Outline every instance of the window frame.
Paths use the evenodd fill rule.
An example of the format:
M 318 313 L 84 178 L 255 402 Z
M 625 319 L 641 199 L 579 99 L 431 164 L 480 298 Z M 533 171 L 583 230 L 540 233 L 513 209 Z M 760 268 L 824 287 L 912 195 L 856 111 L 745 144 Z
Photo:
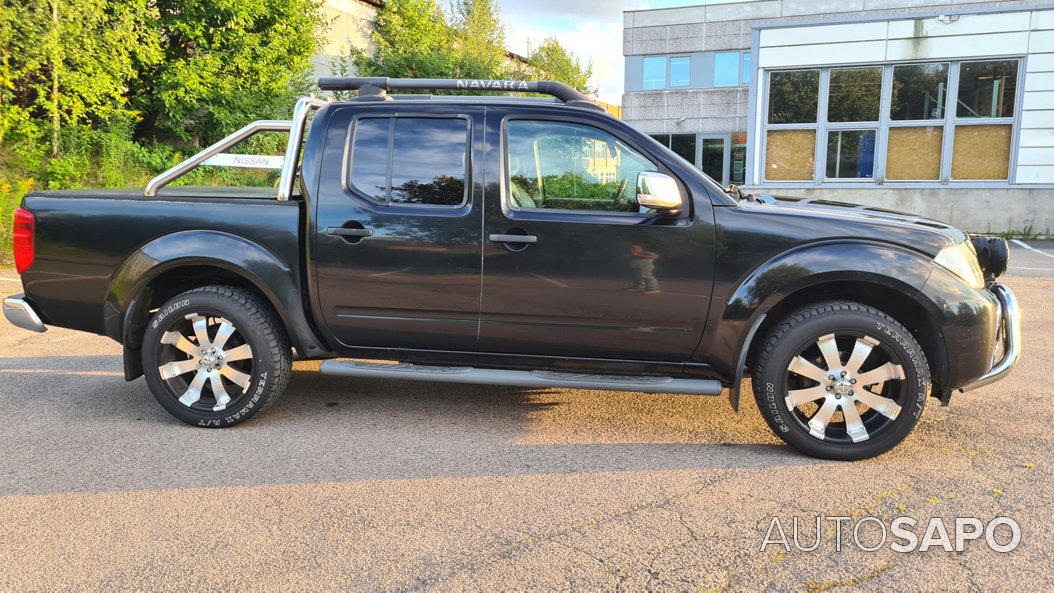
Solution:
M 740 86 L 744 86 L 743 77 L 743 60 L 742 56 L 744 52 L 739 50 L 733 51 L 715 51 L 713 54 L 713 88 L 731 88 Z M 718 57 L 722 55 L 736 55 L 735 66 L 736 82 L 732 84 L 718 84 Z
M 464 113 L 445 113 L 401 111 L 392 112 L 356 113 L 349 123 L 346 137 L 341 176 L 343 188 L 358 198 L 373 205 L 390 209 L 407 208 L 418 210 L 435 210 L 448 211 L 461 209 L 468 205 L 472 182 L 472 157 L 473 117 Z M 394 162 L 395 123 L 397 118 L 432 119 L 460 119 L 466 121 L 466 141 L 465 145 L 464 184 L 462 199 L 458 204 L 421 204 L 406 202 L 393 202 L 391 196 L 391 185 Z M 363 119 L 390 119 L 386 173 L 387 191 L 387 199 L 382 202 L 354 187 L 353 176 L 354 165 L 352 161 L 355 136 L 358 129 L 358 122 Z
M 666 88 L 673 89 L 686 89 L 692 87 L 692 75 L 691 68 L 692 56 L 689 54 L 675 54 L 667 56 L 667 84 Z M 686 84 L 682 85 L 672 85 L 672 76 L 673 60 L 675 59 L 683 59 L 687 60 L 688 76 Z
M 1026 55 L 1015 54 L 951 59 L 921 59 L 890 62 L 813 65 L 761 69 L 759 83 L 763 83 L 759 114 L 760 146 L 758 151 L 751 151 L 757 159 L 753 169 L 759 183 L 775 186 L 798 187 L 851 187 L 864 185 L 901 187 L 1006 187 L 1015 185 L 1022 105 L 1026 71 Z M 965 62 L 1017 61 L 1014 114 L 1010 117 L 987 118 L 957 117 L 960 66 Z M 1011 139 L 1007 179 L 959 179 L 951 176 L 955 128 L 971 125 L 1011 125 Z M 891 114 L 893 68 L 898 66 L 921 65 L 945 62 L 949 67 L 943 119 L 893 120 Z M 938 179 L 928 180 L 891 180 L 886 178 L 889 130 L 895 127 L 942 127 L 941 159 Z M 827 122 L 831 70 L 880 67 L 882 74 L 879 118 L 877 122 Z M 816 123 L 792 124 L 769 124 L 771 79 L 773 72 L 820 70 Z M 814 130 L 816 136 L 813 179 L 808 180 L 771 180 L 767 178 L 766 154 L 769 130 Z M 838 129 L 877 129 L 873 177 L 856 179 L 826 177 L 827 131 Z
M 662 90 L 670 88 L 669 84 L 670 70 L 669 55 L 656 54 L 642 56 L 641 69 L 641 87 L 642 91 L 647 91 Z M 650 59 L 661 59 L 664 64 L 664 74 L 662 86 L 649 88 L 645 85 L 648 79 L 645 74 L 645 63 Z
M 685 183 L 681 180 L 650 152 L 644 149 L 641 144 L 632 140 L 625 135 L 604 127 L 593 121 L 583 118 L 541 114 L 516 114 L 504 116 L 501 121 L 500 154 L 500 198 L 503 214 L 510 219 L 524 219 L 578 222 L 636 224 L 640 221 L 654 219 L 664 216 L 658 213 L 577 210 L 571 209 L 522 208 L 513 204 L 511 199 L 510 178 L 507 165 L 508 157 L 508 124 L 512 121 L 532 121 L 562 123 L 590 127 L 610 135 L 627 145 L 655 166 L 656 170 L 676 179 L 686 205 L 679 218 L 686 218 L 691 210 L 692 195 Z

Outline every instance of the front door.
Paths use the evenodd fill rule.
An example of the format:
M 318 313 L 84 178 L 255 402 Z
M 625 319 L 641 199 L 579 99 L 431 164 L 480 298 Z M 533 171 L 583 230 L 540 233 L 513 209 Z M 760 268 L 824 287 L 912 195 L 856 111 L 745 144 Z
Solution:
M 480 297 L 482 199 L 479 186 L 472 185 L 473 141 L 483 109 L 463 109 L 453 114 L 439 106 L 411 106 L 395 115 L 389 107 L 357 107 L 338 109 L 330 118 L 325 146 L 345 146 L 344 151 L 326 149 L 315 206 L 313 254 L 318 309 L 333 336 L 346 346 L 460 350 L 475 350 Z
M 590 120 L 502 119 L 488 112 L 488 180 L 486 198 L 483 295 L 479 347 L 480 351 L 551 356 L 676 361 L 688 359 L 699 340 L 708 309 L 713 273 L 713 220 L 708 201 L 694 216 L 689 206 L 680 217 L 662 216 L 639 208 L 636 199 L 636 177 L 642 170 L 670 172 L 627 139 L 605 131 L 609 124 L 593 125 Z

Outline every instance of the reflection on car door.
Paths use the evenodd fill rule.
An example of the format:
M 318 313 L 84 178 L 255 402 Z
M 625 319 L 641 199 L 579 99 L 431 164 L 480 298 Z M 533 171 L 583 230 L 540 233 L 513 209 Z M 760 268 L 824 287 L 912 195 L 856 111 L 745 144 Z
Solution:
M 655 162 L 634 146 L 598 127 L 581 122 L 511 119 L 490 122 L 488 141 L 504 146 L 497 166 L 487 171 L 502 182 L 489 185 L 484 224 L 484 278 L 479 350 L 483 351 L 542 355 L 660 360 L 686 360 L 699 340 L 707 312 L 713 272 L 713 226 L 709 210 L 701 220 L 687 213 L 676 219 L 641 210 L 636 201 L 636 176 L 640 171 L 659 169 Z
M 422 106 L 420 113 L 363 113 L 354 118 L 350 110 L 338 111 L 331 119 L 327 142 L 347 146 L 343 163 L 338 151 L 326 151 L 315 215 L 314 250 L 319 306 L 324 322 L 341 343 L 351 346 L 475 350 L 478 326 L 481 244 L 480 237 L 481 197 L 471 178 L 474 123 L 483 109 L 466 109 L 452 115 Z

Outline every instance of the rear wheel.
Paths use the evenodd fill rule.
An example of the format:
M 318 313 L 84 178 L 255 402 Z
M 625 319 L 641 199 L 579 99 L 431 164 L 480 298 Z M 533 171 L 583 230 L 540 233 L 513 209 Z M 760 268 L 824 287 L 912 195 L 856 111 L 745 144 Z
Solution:
M 810 305 L 790 314 L 769 333 L 760 350 L 752 381 L 758 406 L 769 425 L 780 438 L 806 454 L 827 459 L 863 459 L 884 453 L 902 441 L 917 423 L 930 392 L 930 372 L 924 353 L 909 331 L 884 313 L 859 303 L 839 301 Z
M 155 314 L 144 336 L 142 352 L 144 373 L 153 395 L 165 409 L 184 422 L 205 427 L 226 427 L 242 422 L 263 409 L 283 392 L 291 371 L 291 349 L 283 328 L 267 303 L 247 291 L 227 286 L 209 286 L 182 293 L 164 304 Z

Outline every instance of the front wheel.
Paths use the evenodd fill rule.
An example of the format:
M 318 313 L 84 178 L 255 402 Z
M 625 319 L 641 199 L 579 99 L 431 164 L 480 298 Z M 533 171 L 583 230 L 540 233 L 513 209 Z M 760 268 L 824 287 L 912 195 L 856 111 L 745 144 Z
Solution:
M 174 416 L 190 424 L 207 427 L 227 427 L 240 423 L 262 410 L 283 392 L 291 373 L 291 348 L 284 329 L 267 303 L 249 292 L 229 286 L 208 286 L 180 294 L 161 306 L 154 315 L 144 335 L 142 351 L 144 373 L 149 387 L 159 403 Z
M 791 313 L 769 332 L 762 345 L 754 369 L 752 383 L 759 409 L 774 432 L 788 444 L 811 456 L 829 459 L 851 460 L 869 458 L 886 452 L 902 441 L 918 422 L 931 389 L 929 366 L 921 347 L 906 328 L 879 310 L 854 302 L 839 301 L 814 304 Z

